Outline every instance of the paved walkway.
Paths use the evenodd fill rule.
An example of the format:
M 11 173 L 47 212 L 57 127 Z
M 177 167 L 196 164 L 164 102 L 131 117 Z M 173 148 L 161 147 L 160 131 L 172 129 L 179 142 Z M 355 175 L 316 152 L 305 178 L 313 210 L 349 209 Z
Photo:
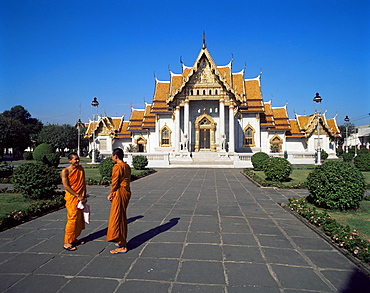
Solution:
M 104 241 L 110 204 L 106 199 L 109 188 L 88 186 L 89 202 L 92 208 L 91 223 L 82 234 L 87 242 L 72 253 L 62 249 L 66 210 L 61 210 L 0 233 L 0 292 L 140 292 L 292 292 L 369 292 L 370 279 L 345 257 L 300 221 L 276 203 L 286 202 L 289 197 L 306 195 L 306 190 L 277 190 L 269 188 L 258 188 L 235 169 L 165 169 L 132 183 L 133 196 L 128 208 L 129 226 L 129 253 L 112 256 L 108 251 L 114 248 L 113 244 Z

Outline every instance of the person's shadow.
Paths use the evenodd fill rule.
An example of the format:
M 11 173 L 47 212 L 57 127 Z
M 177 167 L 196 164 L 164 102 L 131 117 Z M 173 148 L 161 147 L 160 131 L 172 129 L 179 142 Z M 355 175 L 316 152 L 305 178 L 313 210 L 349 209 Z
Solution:
M 170 219 L 168 223 L 158 226 L 134 237 L 128 241 L 127 246 L 128 250 L 133 250 L 157 235 L 166 231 L 170 229 L 177 224 L 180 219 L 181 218 L 172 218 L 174 219 Z
M 85 242 L 86 243 L 102 237 L 106 235 L 107 233 L 107 228 L 105 228 L 103 229 L 88 235 L 80 239 L 80 240 Z M 140 216 L 133 217 L 128 219 L 128 224 L 133 222 L 144 217 L 145 216 L 140 215 Z

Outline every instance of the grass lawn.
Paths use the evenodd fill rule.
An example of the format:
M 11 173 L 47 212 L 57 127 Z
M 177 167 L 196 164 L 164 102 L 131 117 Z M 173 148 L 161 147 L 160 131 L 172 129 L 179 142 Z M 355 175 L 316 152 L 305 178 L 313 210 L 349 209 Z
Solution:
M 0 193 L 0 218 L 1 218 L 9 214 L 15 210 L 25 209 L 30 206 L 30 204 L 34 201 L 29 199 L 25 199 L 20 193 Z
M 289 178 L 287 182 L 282 182 L 283 185 L 287 186 L 291 185 L 295 185 L 299 183 L 303 183 L 306 179 L 308 175 L 312 170 L 313 169 L 293 169 L 293 171 Z M 364 176 L 366 184 L 370 185 L 370 172 L 361 172 Z M 264 180 L 266 179 L 266 177 L 263 171 L 253 171 L 257 176 Z
M 351 230 L 357 230 L 360 234 L 361 237 L 365 239 L 370 241 L 370 201 L 362 201 L 360 204 L 360 208 L 357 210 L 346 211 L 326 210 L 316 207 L 317 210 L 326 212 L 340 224 L 346 226 L 350 226 Z M 309 205 L 313 206 L 312 204 Z

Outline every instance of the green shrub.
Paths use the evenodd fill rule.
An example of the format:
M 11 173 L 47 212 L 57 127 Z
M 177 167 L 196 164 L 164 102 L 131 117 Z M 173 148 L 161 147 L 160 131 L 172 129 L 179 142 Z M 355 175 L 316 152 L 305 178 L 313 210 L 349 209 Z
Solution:
M 323 149 L 321 149 L 321 158 L 322 160 L 326 160 L 328 157 L 328 153 Z
M 33 160 L 33 156 L 32 152 L 24 152 L 23 155 L 23 159 L 26 160 Z
M 39 162 L 45 162 L 45 158 L 47 154 L 53 153 L 55 152 L 53 147 L 49 144 L 43 143 L 36 147 L 33 153 L 33 159 Z
M 343 157 L 343 161 L 346 162 L 351 162 L 354 157 L 354 153 L 349 151 L 348 153 L 344 152 L 342 156 Z
M 251 161 L 255 171 L 262 171 L 263 169 L 264 162 L 269 158 L 269 155 L 263 152 L 258 152 L 254 154 L 253 154 L 251 158 Z
M 369 154 L 370 156 L 370 152 L 369 149 L 365 148 L 361 148 L 363 149 L 358 150 L 358 154 Z
M 50 167 L 58 167 L 58 166 L 60 162 L 60 153 L 58 152 L 54 153 L 50 153 L 45 156 L 44 162 Z
M 287 160 L 283 158 L 277 157 L 272 157 L 267 159 L 264 163 L 264 173 L 268 180 L 277 181 L 281 182 L 286 180 L 290 175 L 291 174 L 293 169 L 291 163 Z
M 365 188 L 365 181 L 361 172 L 347 163 L 335 161 L 329 161 L 317 167 L 308 175 L 306 183 L 307 188 L 310 193 L 310 197 L 317 206 L 325 208 L 345 210 L 358 208 L 360 201 L 364 198 Z
M 113 159 L 112 161 L 111 157 L 106 157 L 99 165 L 99 171 L 102 178 L 103 179 L 111 180 L 112 175 L 112 171 L 114 164 Z
M 366 151 L 368 152 L 359 152 L 358 154 L 354 159 L 354 163 L 355 167 L 361 171 L 370 171 L 370 152 Z
M 53 167 L 49 167 L 43 164 L 37 163 L 26 163 L 16 168 L 13 173 L 12 177 L 12 181 L 15 189 L 19 189 L 24 197 L 34 199 L 34 200 L 48 198 L 52 196 L 55 192 L 57 185 L 61 183 L 60 173 Z
M 138 146 L 134 144 L 129 144 L 126 148 L 126 152 L 132 153 L 133 152 L 138 152 Z
M 148 161 L 146 157 L 141 155 L 134 157 L 132 162 L 133 166 L 136 170 L 144 170 L 148 164 Z
M 343 156 L 343 152 L 344 154 L 343 148 L 337 148 L 336 151 L 336 156 L 340 158 Z

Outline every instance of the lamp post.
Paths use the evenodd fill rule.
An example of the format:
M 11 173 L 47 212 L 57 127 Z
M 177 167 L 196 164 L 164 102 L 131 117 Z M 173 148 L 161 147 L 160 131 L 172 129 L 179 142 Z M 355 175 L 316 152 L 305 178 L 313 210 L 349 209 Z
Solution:
M 320 129 L 321 105 L 322 99 L 318 92 L 315 96 L 313 99 L 313 100 L 315 103 L 315 113 L 317 117 L 318 121 L 317 127 L 318 135 L 317 154 L 317 164 L 320 165 L 321 163 L 321 157 L 320 138 Z M 320 104 L 319 110 L 317 107 L 317 103 L 321 103 Z
M 95 153 L 96 149 L 95 134 L 95 117 L 96 115 L 97 117 L 98 109 L 99 102 L 98 102 L 96 97 L 94 97 L 93 102 L 92 100 L 91 104 L 94 109 L 96 106 L 96 114 L 94 115 L 93 113 L 93 141 L 92 158 L 92 162 L 90 163 L 95 163 L 96 161 L 96 157 L 95 159 L 96 154 Z
M 80 129 L 84 127 L 84 125 L 81 120 L 82 119 L 79 119 L 76 124 L 75 127 L 76 129 L 77 127 L 78 133 L 78 148 L 77 152 L 79 156 L 81 155 L 80 148 Z
M 344 120 L 346 123 L 346 153 L 348 153 L 348 128 L 349 122 L 350 120 L 348 116 L 346 115 L 345 119 Z

